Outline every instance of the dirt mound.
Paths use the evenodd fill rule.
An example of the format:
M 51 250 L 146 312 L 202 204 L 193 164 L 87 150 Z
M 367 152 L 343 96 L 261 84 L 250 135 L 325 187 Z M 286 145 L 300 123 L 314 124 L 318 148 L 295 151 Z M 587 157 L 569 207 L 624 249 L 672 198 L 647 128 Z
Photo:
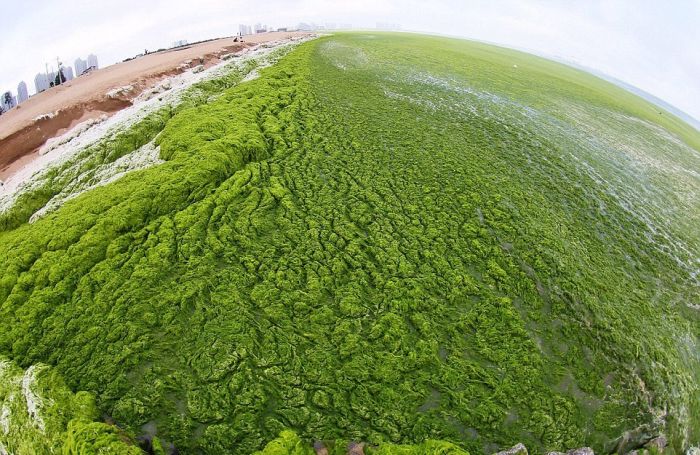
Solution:
M 37 118 L 35 122 L 11 134 L 0 141 L 0 179 L 11 172 L 12 165 L 21 158 L 34 153 L 51 138 L 58 136 L 82 122 L 91 118 L 96 118 L 103 114 L 111 114 L 131 105 L 131 100 L 122 98 L 105 98 L 81 105 L 76 105 Z

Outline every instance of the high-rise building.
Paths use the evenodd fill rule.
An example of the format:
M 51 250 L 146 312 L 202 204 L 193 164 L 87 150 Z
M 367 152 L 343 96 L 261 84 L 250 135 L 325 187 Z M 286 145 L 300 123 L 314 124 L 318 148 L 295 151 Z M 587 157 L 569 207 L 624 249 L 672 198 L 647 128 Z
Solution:
M 86 61 L 81 59 L 82 58 L 77 58 L 74 63 L 75 69 L 75 75 L 76 77 L 81 75 L 84 73 L 88 66 Z
M 74 75 L 72 67 L 68 66 L 64 66 L 66 67 L 63 67 L 63 73 L 66 80 L 67 81 L 69 81 L 73 79 L 74 77 Z
M 250 25 L 240 24 L 239 25 L 239 34 L 243 36 L 252 34 L 252 28 Z
M 39 93 L 49 88 L 49 83 L 48 78 L 46 73 L 38 73 L 35 77 L 34 81 L 35 81 L 36 94 L 37 93 Z
M 88 68 L 99 69 L 97 56 L 93 54 L 89 54 L 87 58 L 87 64 Z
M 18 84 L 17 93 L 17 95 L 18 103 L 22 103 L 28 99 L 29 97 L 26 83 L 23 81 Z

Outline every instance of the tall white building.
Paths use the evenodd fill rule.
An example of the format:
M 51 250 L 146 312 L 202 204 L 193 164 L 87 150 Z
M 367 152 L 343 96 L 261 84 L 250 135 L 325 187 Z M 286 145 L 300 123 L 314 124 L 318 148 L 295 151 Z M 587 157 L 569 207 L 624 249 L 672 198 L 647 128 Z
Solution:
M 18 84 L 17 91 L 17 95 L 18 103 L 22 103 L 28 99 L 29 98 L 28 91 L 26 83 L 23 81 Z
M 64 66 L 66 67 L 63 67 L 63 73 L 66 80 L 67 81 L 69 81 L 73 79 L 74 77 L 74 75 L 72 67 L 68 66 Z
M 85 70 L 86 70 L 88 66 L 86 61 L 81 59 L 82 58 L 77 58 L 74 63 L 75 69 L 75 75 L 76 77 L 82 75 Z
M 94 67 L 94 69 L 99 69 L 97 56 L 93 54 L 89 54 L 87 58 L 87 64 L 88 68 L 90 68 Z
M 34 81 L 35 81 L 36 94 L 37 93 L 39 93 L 49 88 L 49 82 L 46 73 L 38 73 L 35 77 Z
M 252 27 L 248 25 L 243 24 L 239 24 L 239 34 L 243 36 L 252 34 Z

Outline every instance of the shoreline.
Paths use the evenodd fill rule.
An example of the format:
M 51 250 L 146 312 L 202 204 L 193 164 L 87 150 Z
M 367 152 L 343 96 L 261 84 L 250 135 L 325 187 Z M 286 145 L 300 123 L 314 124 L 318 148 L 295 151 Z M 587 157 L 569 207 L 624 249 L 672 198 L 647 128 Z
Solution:
M 304 32 L 269 32 L 263 34 L 244 36 L 244 42 L 234 42 L 234 38 L 221 38 L 192 45 L 149 54 L 100 69 L 33 96 L 28 100 L 0 117 L 0 183 L 9 181 L 24 168 L 37 160 L 43 147 L 53 139 L 68 133 L 84 122 L 112 116 L 137 102 L 141 95 L 150 91 L 166 80 L 193 70 L 202 71 L 222 63 L 229 56 L 264 43 L 309 35 Z
M 314 35 L 304 34 L 251 45 L 228 55 L 206 68 L 191 68 L 179 74 L 162 80 L 157 84 L 135 96 L 129 105 L 110 114 L 103 113 L 98 117 L 89 117 L 49 139 L 42 145 L 14 162 L 14 172 L 6 178 L 0 177 L 0 213 L 10 209 L 21 194 L 32 190 L 44 177 L 44 172 L 71 160 L 78 153 L 105 139 L 129 128 L 164 106 L 178 104 L 181 96 L 195 84 L 201 81 L 219 77 L 225 74 L 230 65 L 238 66 L 251 59 L 263 58 L 246 78 L 250 78 L 258 70 L 268 65 L 266 56 L 275 49 L 295 42 L 304 41 Z

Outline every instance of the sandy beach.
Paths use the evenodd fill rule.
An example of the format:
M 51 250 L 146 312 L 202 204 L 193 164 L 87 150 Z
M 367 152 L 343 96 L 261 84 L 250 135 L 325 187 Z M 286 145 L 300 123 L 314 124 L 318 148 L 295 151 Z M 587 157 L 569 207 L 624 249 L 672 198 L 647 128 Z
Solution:
M 200 65 L 206 68 L 217 64 L 227 55 L 261 43 L 306 35 L 302 32 L 270 32 L 243 37 L 245 42 L 235 42 L 233 38 L 224 38 L 149 54 L 125 62 L 121 62 L 92 72 L 34 96 L 16 108 L 0 116 L 0 181 L 6 180 L 15 172 L 37 157 L 39 149 L 50 139 L 59 136 L 80 123 L 106 115 L 109 116 L 131 105 L 134 99 L 166 78 L 176 75 Z

